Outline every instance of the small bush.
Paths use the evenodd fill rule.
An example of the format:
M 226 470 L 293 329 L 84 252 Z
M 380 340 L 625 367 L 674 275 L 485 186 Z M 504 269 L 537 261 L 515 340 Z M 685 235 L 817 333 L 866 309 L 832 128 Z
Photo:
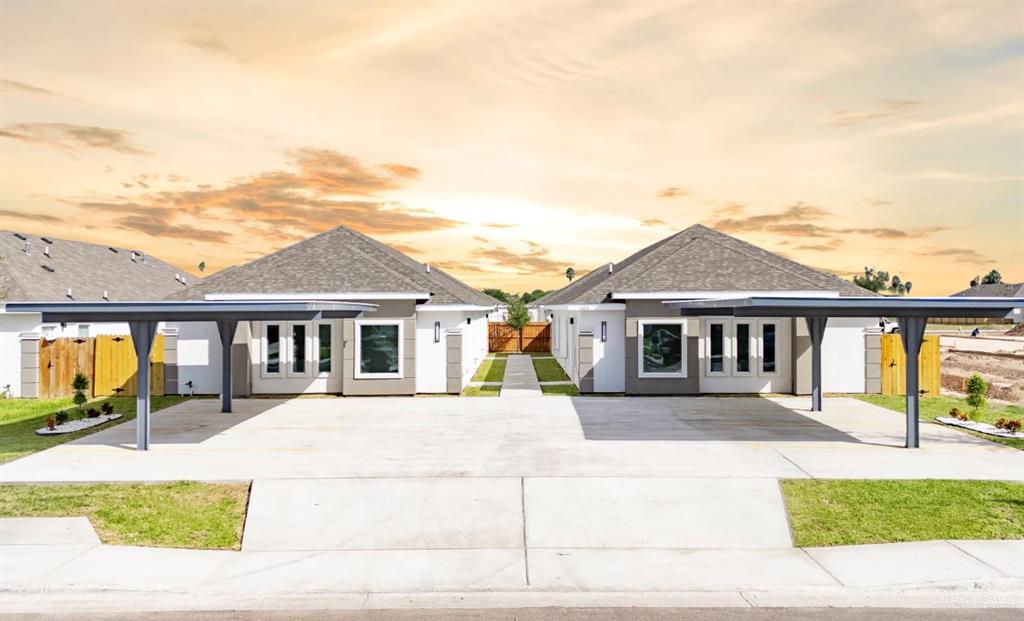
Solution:
M 89 386 L 89 380 L 85 375 L 79 372 L 76 372 L 71 386 L 74 390 L 73 401 L 79 409 L 88 401 L 88 399 L 84 392 Z
M 87 417 L 90 418 L 96 418 L 100 416 L 100 411 L 94 408 L 89 408 L 86 412 Z
M 103 414 L 109 415 L 114 413 L 114 406 L 108 401 L 106 401 L 101 404 L 100 408 Z
M 1012 433 L 1018 432 L 1022 426 L 1021 420 L 1017 419 L 1000 418 L 995 425 L 998 429 L 1003 429 Z
M 69 420 L 69 413 L 65 411 L 55 413 L 54 418 L 57 424 L 57 425 L 61 425 L 65 423 Z
M 56 426 L 56 420 L 54 416 L 49 416 L 46 420 L 46 424 L 48 429 L 52 431 L 53 430 L 55 430 Z
M 980 374 L 974 373 L 968 380 L 966 385 L 967 395 L 967 403 L 976 411 L 985 406 L 987 400 L 986 397 L 988 388 L 987 384 Z
M 949 416 L 958 420 L 965 420 L 966 417 L 961 409 L 957 407 L 952 407 L 949 412 Z

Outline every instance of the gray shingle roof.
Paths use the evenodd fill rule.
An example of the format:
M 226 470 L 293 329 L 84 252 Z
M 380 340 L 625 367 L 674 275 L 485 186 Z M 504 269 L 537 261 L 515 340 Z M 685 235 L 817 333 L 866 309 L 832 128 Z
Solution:
M 173 295 L 171 299 L 202 299 L 209 293 L 253 293 L 262 294 L 285 293 L 432 293 L 428 303 L 432 305 L 451 304 L 495 306 L 494 300 L 433 266 L 427 272 L 427 266 L 388 246 L 342 225 L 248 263 L 226 269 L 207 278 L 197 285 Z
M 1024 297 L 1024 283 L 996 283 L 994 284 L 982 284 L 968 288 L 954 294 L 950 297 Z
M 642 249 L 618 263 L 597 268 L 560 290 L 546 296 L 534 304 L 552 305 L 565 304 L 592 304 L 612 301 L 611 293 L 695 292 L 706 291 L 829 291 L 848 296 L 862 296 L 875 294 L 843 279 L 811 268 L 705 226 L 697 224 Z
M 109 301 L 155 301 L 185 289 L 186 285 L 177 281 L 174 276 L 180 272 L 188 284 L 197 279 L 163 261 L 140 253 L 132 260 L 131 249 L 61 239 L 54 237 L 42 237 L 3 230 L 0 234 L 0 280 L 0 299 L 6 302 L 103 301 L 103 292 L 107 292 Z M 71 299 L 66 295 L 69 288 L 73 291 Z M 29 252 L 24 251 L 26 240 L 29 244 Z M 43 252 L 48 247 L 49 257 Z

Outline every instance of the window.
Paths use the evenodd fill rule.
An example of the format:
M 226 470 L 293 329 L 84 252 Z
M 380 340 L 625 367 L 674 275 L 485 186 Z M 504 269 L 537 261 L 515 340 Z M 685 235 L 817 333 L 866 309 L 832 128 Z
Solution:
M 773 323 L 762 323 L 762 373 L 769 374 L 776 372 L 776 338 L 777 326 Z
M 332 373 L 332 324 L 322 323 L 318 325 L 318 373 Z
M 281 342 L 280 324 L 267 324 L 265 328 L 267 345 L 266 362 L 266 374 L 280 374 Z
M 683 322 L 649 321 L 638 321 L 638 347 L 639 377 L 686 377 L 685 348 L 685 330 Z
M 707 351 L 707 373 L 710 375 L 714 374 L 721 375 L 725 375 L 725 346 L 726 342 L 725 335 L 725 322 L 708 322 L 708 328 Z
M 89 337 L 90 324 L 78 324 L 77 329 L 78 327 L 78 337 L 83 339 Z
M 402 325 L 400 321 L 391 322 L 357 322 L 356 327 L 356 356 L 358 363 L 356 377 L 369 378 L 381 378 L 385 377 L 398 378 L 402 377 L 402 358 L 403 354 L 402 335 Z
M 736 335 L 735 374 L 747 374 L 751 373 L 751 350 L 750 346 L 751 336 L 749 323 L 735 323 L 735 329 Z
M 292 324 L 292 347 L 291 372 L 295 374 L 304 374 L 306 371 L 306 324 Z

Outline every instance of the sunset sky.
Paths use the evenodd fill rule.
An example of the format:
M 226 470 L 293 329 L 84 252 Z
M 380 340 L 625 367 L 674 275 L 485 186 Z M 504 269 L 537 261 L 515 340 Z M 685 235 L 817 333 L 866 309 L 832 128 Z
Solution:
M 914 294 L 946 295 L 965 287 L 973 276 L 997 267 L 1008 281 L 1024 281 L 1024 2 L 903 3 L 445 3 L 21 3 L 5 0 L 0 6 L 0 218 L 1 228 L 140 248 L 195 273 L 200 260 L 212 271 L 259 256 L 340 223 L 351 226 L 474 284 L 516 290 L 559 287 L 570 264 L 580 273 L 631 252 L 699 221 L 817 268 L 847 276 L 869 264 L 915 282 Z

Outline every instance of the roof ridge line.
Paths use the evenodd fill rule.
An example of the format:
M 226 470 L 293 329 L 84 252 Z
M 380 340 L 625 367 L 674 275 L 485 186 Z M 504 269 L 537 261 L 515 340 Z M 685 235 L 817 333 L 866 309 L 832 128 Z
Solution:
M 374 257 L 363 248 L 353 246 L 360 255 L 369 259 L 382 266 L 406 282 L 414 287 L 413 292 L 419 292 L 414 289 L 420 285 L 411 280 L 405 275 L 391 267 L 388 263 Z M 344 225 L 340 225 L 331 231 L 335 231 L 342 229 L 347 233 L 351 233 L 355 231 Z M 364 237 L 361 233 L 355 232 L 359 236 Z M 428 290 L 427 293 L 433 293 Z
M 816 286 L 820 286 L 820 283 L 816 283 L 811 279 L 790 269 L 787 269 L 788 266 L 777 266 L 740 248 L 731 248 L 718 240 L 707 237 L 708 241 L 726 249 L 734 251 L 744 255 L 751 259 L 805 281 Z M 780 255 L 773 253 L 768 253 L 773 256 L 786 262 L 795 264 L 823 275 L 827 275 L 814 269 L 800 264 Z M 746 245 L 748 242 L 736 238 L 728 237 L 731 239 L 735 239 Z

